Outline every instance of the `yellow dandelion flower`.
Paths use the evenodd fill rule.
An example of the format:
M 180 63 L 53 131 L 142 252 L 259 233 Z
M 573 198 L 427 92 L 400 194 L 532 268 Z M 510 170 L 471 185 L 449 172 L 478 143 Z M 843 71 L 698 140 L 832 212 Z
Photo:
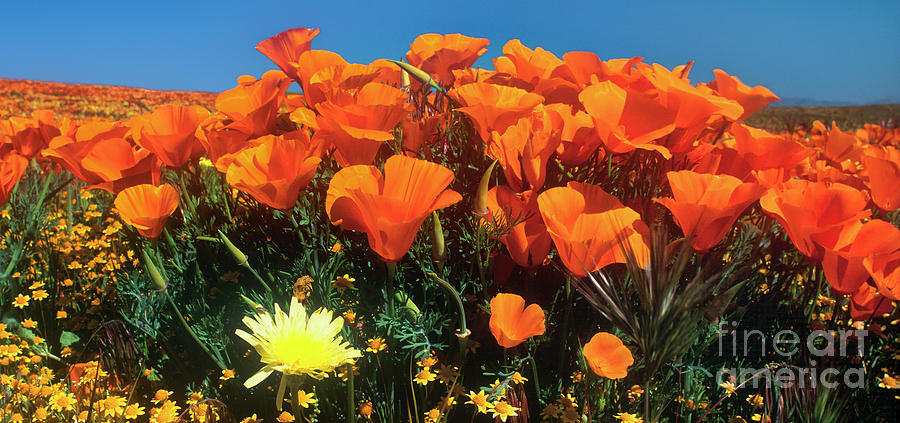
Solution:
M 16 298 L 14 299 L 13 304 L 14 306 L 19 308 L 22 309 L 27 306 L 29 305 L 30 296 L 26 295 L 18 294 Z
M 413 381 L 421 385 L 427 385 L 427 383 L 436 380 L 436 374 L 432 373 L 428 368 L 424 368 L 424 369 L 414 376 Z
M 504 400 L 500 400 L 502 401 L 498 401 L 491 406 L 489 410 L 493 413 L 493 417 L 496 419 L 498 416 L 504 423 L 508 417 L 518 415 L 519 408 L 510 405 Z
M 297 393 L 296 400 L 298 404 L 304 408 L 309 408 L 310 404 L 313 404 L 317 402 L 314 393 L 307 393 L 300 389 Z
M 244 383 L 245 387 L 253 387 L 277 370 L 284 375 L 306 375 L 318 379 L 323 378 L 340 366 L 353 363 L 362 354 L 357 350 L 352 348 L 340 336 L 343 318 L 332 319 L 331 310 L 320 309 L 308 316 L 305 308 L 292 296 L 288 314 L 284 313 L 276 303 L 275 308 L 275 316 L 262 312 L 253 317 L 244 317 L 242 321 L 253 331 L 252 335 L 240 329 L 236 330 L 236 334 L 250 344 L 261 356 L 260 361 L 266 365 Z
M 384 338 L 378 337 L 367 340 L 367 346 L 366 351 L 370 352 L 375 353 L 386 350 L 387 346 Z

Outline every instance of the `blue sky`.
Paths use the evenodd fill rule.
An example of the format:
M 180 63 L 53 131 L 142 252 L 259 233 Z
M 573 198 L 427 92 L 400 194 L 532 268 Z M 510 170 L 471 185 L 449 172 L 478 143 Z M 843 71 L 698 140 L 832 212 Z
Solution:
M 220 91 L 233 87 L 240 74 L 259 74 L 275 66 L 253 48 L 257 42 L 293 26 L 322 28 L 312 47 L 335 51 L 351 62 L 367 63 L 377 58 L 400 58 L 417 35 L 424 33 L 458 33 L 490 39 L 489 50 L 478 64 L 489 68 L 507 40 L 518 38 L 529 48 L 542 47 L 560 56 L 567 51 L 593 51 L 605 59 L 636 56 L 671 67 L 695 59 L 692 82 L 711 80 L 713 68 L 721 68 L 752 85 L 763 84 L 782 97 L 865 103 L 887 100 L 900 101 L 900 1 L 799 1 L 633 2 L 571 1 L 564 6 L 550 1 L 513 1 L 375 2 L 303 1 L 249 2 L 220 1 L 207 3 L 185 0 L 174 2 L 80 2 L 4 2 L 1 8 L 5 16 L 0 26 L 0 77 L 187 90 Z

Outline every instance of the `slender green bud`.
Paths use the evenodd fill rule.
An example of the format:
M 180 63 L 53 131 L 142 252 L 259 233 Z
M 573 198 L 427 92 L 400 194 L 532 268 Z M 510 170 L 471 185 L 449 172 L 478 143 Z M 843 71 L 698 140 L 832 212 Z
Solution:
M 167 284 L 165 280 L 154 263 L 152 259 L 151 260 L 147 253 L 145 249 L 142 253 L 143 263 L 154 285 L 158 291 L 163 291 L 167 289 Z
M 477 192 L 474 205 L 474 212 L 477 216 L 482 217 L 488 215 L 487 200 L 490 180 L 493 169 L 498 161 L 496 159 L 487 169 L 481 178 Z
M 443 231 L 442 226 L 436 211 L 432 212 L 433 222 L 432 256 L 433 261 L 440 263 L 444 262 L 446 260 L 447 256 Z
M 220 236 L 221 241 L 223 242 L 238 264 L 238 265 L 243 266 L 247 263 L 248 257 L 231 242 L 223 232 L 220 229 L 218 232 Z

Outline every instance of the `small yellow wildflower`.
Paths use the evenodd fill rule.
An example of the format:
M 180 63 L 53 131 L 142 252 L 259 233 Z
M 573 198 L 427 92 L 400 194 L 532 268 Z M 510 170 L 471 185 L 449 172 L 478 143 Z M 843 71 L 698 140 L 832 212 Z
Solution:
M 103 413 L 104 417 L 117 417 L 123 413 L 127 402 L 124 397 L 111 395 L 100 401 L 100 408 Z
M 16 298 L 14 299 L 13 304 L 14 306 L 19 308 L 22 309 L 27 306 L 29 305 L 30 296 L 26 295 L 18 294 Z
M 753 395 L 748 396 L 747 400 L 748 404 L 749 404 L 755 408 L 759 408 L 764 406 L 764 400 L 762 396 L 758 394 L 755 394 Z
M 368 346 L 366 350 L 367 351 L 375 353 L 386 350 L 387 346 L 384 338 L 377 337 L 368 340 L 367 344 Z
M 59 310 L 58 312 L 57 310 L 56 318 L 59 319 L 64 319 L 68 317 L 67 312 L 63 310 Z
M 488 396 L 482 389 L 477 393 L 471 391 L 466 395 L 470 398 L 465 404 L 473 404 L 478 408 L 478 412 L 483 413 L 487 413 L 488 409 L 493 405 L 488 401 Z
M 58 392 L 51 397 L 50 402 L 51 410 L 59 412 L 71 410 L 76 403 L 75 399 L 74 394 L 70 393 Z
M 424 368 L 424 369 L 414 376 L 413 381 L 423 386 L 427 385 L 427 383 L 436 380 L 436 374 L 432 373 L 428 368 Z
M 295 419 L 293 415 L 285 411 L 283 411 L 277 418 L 276 420 L 281 423 L 289 423 L 294 421 Z
M 419 367 L 425 368 L 426 369 L 430 369 L 430 368 L 438 363 L 438 359 L 432 355 L 430 356 L 425 358 L 417 363 Z
M 159 403 L 167 400 L 172 393 L 173 392 L 162 389 L 160 389 L 155 392 L 154 397 L 154 402 Z
M 373 403 L 370 401 L 365 401 L 358 404 L 357 411 L 359 415 L 368 419 L 370 418 L 374 411 L 373 408 Z
M 436 423 L 441 417 L 441 412 L 438 408 L 434 408 L 424 413 L 425 417 L 425 422 L 430 423 Z
M 296 400 L 301 407 L 305 408 L 309 408 L 309 405 L 317 402 L 317 400 L 314 396 L 314 393 L 307 393 L 300 389 L 297 393 Z
M 720 384 L 720 387 L 724 388 L 726 391 L 727 396 L 729 396 L 736 391 L 737 388 L 735 387 L 734 383 L 730 381 L 727 381 Z
M 127 406 L 124 411 L 124 415 L 125 419 L 130 420 L 136 419 L 138 417 L 145 414 L 144 407 L 140 406 L 136 403 L 132 403 Z
M 515 385 L 522 384 L 529 379 L 524 378 L 519 372 L 515 372 L 510 378 L 510 382 Z
M 222 375 L 219 379 L 223 381 L 226 381 L 235 377 L 235 371 L 231 369 L 224 369 L 226 370 L 222 370 Z
M 23 321 L 22 322 L 22 326 L 29 329 L 32 329 L 36 328 L 37 324 L 35 321 L 30 318 L 28 318 Z
M 45 289 L 44 291 L 43 289 L 40 289 L 32 291 L 32 298 L 36 300 L 37 301 L 43 301 L 41 300 L 48 298 L 48 294 Z
M 618 420 L 624 423 L 643 423 L 643 419 L 634 414 L 622 412 L 615 415 Z
M 252 416 L 245 418 L 244 419 L 239 422 L 241 423 L 261 423 L 261 418 L 260 420 L 257 416 L 255 412 Z
M 345 274 L 345 275 L 337 277 L 337 278 L 331 281 L 331 283 L 334 289 L 341 292 L 349 288 L 352 289 L 354 286 L 355 278 L 350 277 L 349 274 Z
M 504 400 L 495 402 L 490 408 L 491 413 L 492 412 L 495 419 L 498 417 L 504 422 L 511 416 L 518 416 L 517 412 L 519 411 L 519 407 L 514 407 L 509 404 Z
M 351 309 L 344 312 L 342 316 L 347 324 L 351 324 L 355 323 L 356 319 L 356 315 L 357 316 L 355 311 Z

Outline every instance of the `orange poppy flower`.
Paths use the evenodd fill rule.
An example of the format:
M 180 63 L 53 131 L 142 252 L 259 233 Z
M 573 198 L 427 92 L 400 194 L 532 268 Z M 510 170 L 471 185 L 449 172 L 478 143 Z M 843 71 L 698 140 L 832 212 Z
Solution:
M 56 117 L 55 113 L 49 110 L 38 110 L 31 113 L 31 117 L 21 117 L 15 116 L 0 122 L 0 136 L 6 134 L 8 141 L 18 153 L 28 159 L 40 156 L 41 151 L 45 148 L 53 138 L 62 134 L 61 130 L 55 124 Z
M 686 237 L 690 237 L 691 246 L 695 251 L 704 253 L 721 241 L 734 224 L 735 220 L 747 207 L 761 196 L 764 190 L 755 183 L 744 183 L 733 176 L 704 174 L 685 170 L 677 172 L 668 172 L 667 176 L 674 198 L 659 198 L 655 200 L 671 211 Z
M 330 181 L 326 201 L 326 211 L 332 223 L 345 229 L 366 232 L 370 246 L 385 262 L 399 262 L 411 246 L 424 219 L 433 211 L 452 205 L 462 199 L 457 192 L 445 189 L 453 179 L 453 172 L 441 165 L 396 154 L 386 160 L 383 174 L 374 166 L 361 165 L 346 167 L 337 172 Z
M 863 283 L 858 290 L 851 296 L 850 310 L 852 319 L 863 321 L 868 320 L 873 317 L 877 317 L 889 312 L 893 309 L 893 303 L 878 292 L 875 287 Z
M 406 55 L 407 62 L 431 75 L 435 75 L 437 81 L 450 86 L 454 81 L 452 71 L 458 69 L 465 69 L 471 67 L 480 56 L 486 52 L 489 40 L 482 38 L 473 38 L 458 34 L 450 34 L 444 35 L 431 33 L 418 36 L 410 45 L 410 49 Z
M 522 267 L 533 268 L 541 265 L 548 254 L 551 246 L 551 239 L 546 227 L 541 220 L 536 200 L 537 196 L 531 190 L 518 194 L 506 186 L 498 186 L 491 189 L 488 193 L 486 202 L 489 213 L 490 219 L 500 225 L 505 225 L 508 219 L 519 219 L 520 223 L 513 227 L 506 236 L 498 238 L 507 248 L 513 260 Z M 527 219 L 521 221 L 522 217 Z
M 308 106 L 318 109 L 319 104 L 326 101 L 341 105 L 353 102 L 354 96 L 365 86 L 371 83 L 378 83 L 383 67 L 358 64 L 338 64 L 320 69 L 309 78 L 307 88 L 304 92 Z M 401 102 L 407 96 L 403 95 L 397 102 Z
M 537 199 L 540 213 L 562 261 L 570 273 L 577 277 L 583 277 L 611 263 L 626 263 L 626 257 L 620 244 L 625 241 L 641 267 L 645 267 L 649 259 L 649 249 L 647 245 L 649 229 L 641 220 L 637 212 L 625 206 L 615 197 L 607 193 L 597 186 L 576 182 L 569 182 L 566 187 L 552 188 L 540 194 Z
M 715 80 L 708 83 L 709 87 L 717 91 L 718 94 L 724 97 L 737 102 L 743 107 L 743 113 L 738 117 L 737 121 L 742 121 L 757 111 L 769 104 L 780 100 L 780 98 L 772 93 L 769 89 L 759 85 L 751 88 L 740 81 L 737 77 L 729 75 L 724 71 L 720 69 L 713 70 Z
M 584 345 L 582 352 L 592 371 L 599 376 L 611 379 L 620 379 L 626 377 L 628 367 L 634 363 L 633 357 L 630 351 L 617 336 L 606 332 L 599 332 L 593 336 L 589 342 Z
M 300 190 L 305 188 L 315 173 L 321 158 L 315 155 L 305 130 L 291 133 L 296 138 L 268 135 L 258 140 L 258 145 L 243 150 L 235 155 L 226 173 L 226 181 L 235 188 L 251 195 L 258 201 L 276 209 L 289 210 L 296 203 Z
M 0 161 L 0 207 L 4 206 L 7 202 L 12 192 L 28 165 L 28 159 L 14 152 L 9 152 Z
M 162 233 L 167 219 L 179 205 L 178 194 L 174 188 L 168 184 L 157 186 L 142 184 L 122 190 L 115 198 L 114 205 L 124 221 L 137 229 L 140 234 L 148 238 L 156 238 Z
M 832 122 L 832 127 L 824 136 L 820 142 L 825 157 L 837 163 L 841 163 L 847 160 L 858 160 L 862 152 L 862 145 L 859 139 L 853 133 L 840 130 L 836 123 Z
M 519 80 L 525 84 L 524 88 L 528 91 L 534 92 L 545 97 L 545 103 L 556 103 L 577 104 L 577 97 L 579 89 L 573 82 L 564 78 L 554 76 L 554 71 L 559 67 L 564 65 L 563 61 L 550 52 L 539 47 L 532 50 L 523 45 L 518 39 L 508 41 L 502 50 L 505 55 L 494 59 L 494 65 L 497 72 L 507 74 Z
M 672 154 L 666 147 L 656 144 L 654 141 L 671 133 L 675 128 L 675 113 L 659 104 L 653 97 L 637 91 L 623 88 L 610 81 L 604 81 L 589 86 L 580 93 L 579 98 L 586 111 L 592 118 L 597 133 L 608 150 L 615 153 L 627 153 L 636 149 L 656 151 L 668 159 Z
M 485 153 L 490 157 L 498 160 L 503 169 L 507 181 L 512 188 L 517 191 L 522 191 L 526 189 L 537 191 L 543 186 L 547 173 L 546 169 L 547 163 L 556 150 L 560 142 L 560 129 L 563 125 L 561 116 L 556 113 L 546 111 L 543 106 L 538 105 L 532 114 L 519 120 L 516 124 L 509 126 L 502 134 L 498 132 L 492 132 L 492 140 L 488 143 Z
M 542 96 L 516 88 L 480 82 L 476 82 L 453 88 L 448 94 L 463 106 L 456 109 L 470 117 L 483 141 L 488 143 L 491 139 L 491 131 L 502 133 L 509 127 L 523 117 L 530 115 L 534 108 L 544 100 Z
M 515 347 L 533 336 L 545 334 L 545 313 L 539 305 L 532 304 L 525 308 L 525 300 L 519 295 L 507 293 L 499 293 L 490 301 L 491 316 L 489 322 L 491 332 L 499 345 L 505 348 Z
M 291 78 L 298 82 L 301 80 L 297 71 L 297 63 L 301 55 L 310 49 L 311 45 L 311 40 L 319 34 L 319 29 L 305 28 L 294 28 L 282 32 L 260 42 L 255 47 L 258 51 L 265 55 L 271 60 L 286 74 Z
M 773 134 L 763 130 L 739 124 L 730 125 L 729 131 L 734 137 L 734 147 L 754 170 L 775 169 L 790 169 L 807 159 L 812 153 L 809 149 L 797 142 L 778 135 Z
M 826 278 L 833 290 L 843 294 L 850 294 L 854 292 L 871 277 L 879 288 L 879 292 L 892 299 L 896 299 L 897 282 L 900 277 L 897 267 L 900 263 L 900 230 L 887 221 L 876 219 L 864 223 L 856 222 L 844 226 L 833 247 L 824 250 L 822 265 Z
M 866 208 L 868 202 L 865 195 L 857 189 L 841 184 L 827 185 L 823 183 L 800 180 L 790 180 L 777 189 L 770 190 L 760 198 L 760 204 L 765 211 L 777 219 L 799 251 L 808 257 L 817 260 L 822 259 L 825 249 L 833 249 L 845 225 L 858 223 L 862 219 L 868 217 L 870 213 Z
M 313 138 L 318 142 L 335 147 L 335 158 L 341 166 L 371 164 L 383 143 L 394 138 L 392 130 L 409 112 L 413 106 L 403 101 L 407 95 L 400 89 L 379 83 L 368 83 L 350 98 L 341 99 L 345 102 L 339 105 L 327 100 L 315 106 L 321 114 L 315 119 L 319 128 Z
M 320 71 L 335 66 L 345 66 L 349 64 L 339 54 L 325 50 L 310 50 L 301 54 L 296 66 L 299 83 L 303 90 L 307 105 L 312 108 L 318 102 L 308 94 L 311 91 L 310 82 L 313 76 Z
M 65 136 L 60 136 L 53 139 L 48 147 L 41 153 L 45 156 L 49 157 L 71 172 L 73 175 L 96 188 L 103 189 L 112 193 L 117 193 L 123 189 L 133 185 L 150 183 L 154 184 L 159 181 L 160 173 L 159 163 L 149 150 L 138 147 L 122 138 L 105 138 L 101 135 L 85 141 L 77 141 Z
M 566 166 L 578 166 L 590 158 L 599 148 L 603 143 L 594 129 L 593 121 L 588 114 L 581 110 L 573 111 L 572 107 L 564 104 L 553 104 L 545 106 L 547 110 L 557 114 L 561 118 L 562 122 L 560 137 L 560 144 L 557 150 L 557 159 Z
M 610 81 L 622 87 L 627 87 L 634 81 L 643 78 L 639 72 L 635 72 L 636 65 L 642 63 L 643 57 L 634 57 L 627 59 L 612 59 L 608 61 L 602 61 L 596 54 L 591 52 L 576 51 L 563 54 L 564 65 L 555 69 L 551 76 L 564 78 L 573 82 L 582 89 L 595 82 Z
M 196 134 L 200 124 L 210 115 L 207 110 L 199 106 L 164 105 L 156 108 L 150 115 L 140 120 L 136 129 L 137 134 L 136 143 L 154 153 L 165 165 L 175 169 L 182 168 L 191 160 L 199 158 L 205 151 Z
M 879 147 L 871 146 L 864 151 L 862 159 L 868 178 L 867 183 L 874 203 L 882 210 L 889 211 L 900 209 L 900 149 L 892 147 Z
M 283 71 L 271 70 L 263 74 L 262 78 L 258 80 L 250 76 L 244 76 L 238 79 L 239 85 L 233 89 L 222 92 L 216 99 L 215 104 L 216 109 L 232 121 L 224 127 L 240 131 L 252 139 L 266 134 L 273 130 L 277 121 L 277 115 L 285 96 L 285 92 L 292 81 Z

